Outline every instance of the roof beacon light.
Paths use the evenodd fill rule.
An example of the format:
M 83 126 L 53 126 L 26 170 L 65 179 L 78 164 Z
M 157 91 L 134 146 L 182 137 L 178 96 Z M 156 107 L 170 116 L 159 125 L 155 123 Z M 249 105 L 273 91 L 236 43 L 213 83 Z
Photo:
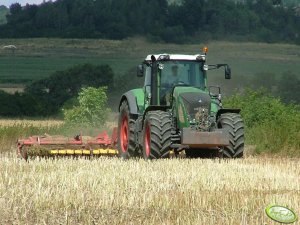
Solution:
M 205 55 L 206 55 L 208 51 L 208 47 L 205 46 L 203 49 L 203 53 L 205 53 Z

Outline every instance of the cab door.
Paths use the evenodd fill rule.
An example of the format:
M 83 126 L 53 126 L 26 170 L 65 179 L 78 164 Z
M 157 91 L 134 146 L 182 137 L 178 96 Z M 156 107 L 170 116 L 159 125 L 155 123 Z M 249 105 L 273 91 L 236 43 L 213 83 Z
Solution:
M 146 65 L 145 63 L 144 66 L 144 72 L 145 76 L 144 89 L 144 106 L 145 110 L 150 104 L 151 96 L 151 67 Z

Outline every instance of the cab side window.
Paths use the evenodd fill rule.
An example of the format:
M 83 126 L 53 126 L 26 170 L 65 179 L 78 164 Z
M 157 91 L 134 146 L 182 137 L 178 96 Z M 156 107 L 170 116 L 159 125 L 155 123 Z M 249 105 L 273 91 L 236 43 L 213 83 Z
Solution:
M 144 65 L 144 69 L 145 79 L 144 86 L 150 86 L 151 82 L 151 67 L 149 66 Z

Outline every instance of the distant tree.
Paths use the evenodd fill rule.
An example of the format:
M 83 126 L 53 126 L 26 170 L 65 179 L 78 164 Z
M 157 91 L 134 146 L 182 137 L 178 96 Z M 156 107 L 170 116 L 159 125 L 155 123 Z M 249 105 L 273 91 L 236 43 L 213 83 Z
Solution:
M 273 5 L 281 5 L 282 4 L 282 0 L 272 0 Z
M 10 11 L 10 14 L 13 16 L 17 15 L 22 11 L 22 7 L 19 3 L 15 3 L 13 4 L 9 7 Z
M 186 36 L 184 30 L 182 26 L 174 26 L 170 27 L 166 27 L 162 35 L 162 39 L 167 42 L 178 43 L 184 43 Z
M 57 22 L 57 18 L 56 18 L 54 6 L 53 4 L 49 2 L 48 4 L 48 2 L 41 5 L 36 15 L 35 24 L 37 28 L 38 29 L 42 31 L 46 29 L 47 30 L 56 28 L 55 27 L 55 23 Z
M 94 87 L 107 86 L 110 91 L 113 87 L 114 79 L 114 74 L 111 68 L 107 65 L 96 66 L 88 64 L 76 66 L 64 71 L 60 71 L 53 74 L 48 78 L 34 82 L 25 89 L 25 93 L 33 96 L 45 106 L 46 112 L 42 112 L 51 115 L 57 113 L 64 103 L 70 99 L 76 97 L 81 88 L 86 87 Z
M 67 124 L 75 124 L 84 126 L 100 127 L 104 124 L 107 117 L 107 96 L 106 94 L 107 88 L 103 87 L 97 88 L 90 87 L 86 88 L 82 88 L 78 95 L 78 99 L 79 105 L 67 110 L 63 110 L 64 114 L 64 118 Z
M 20 110 L 20 108 L 17 102 L 17 100 L 15 96 L 4 92 L 5 91 L 0 91 L 0 100 L 1 104 L 0 113 L 1 116 L 5 116 L 10 117 L 19 116 Z

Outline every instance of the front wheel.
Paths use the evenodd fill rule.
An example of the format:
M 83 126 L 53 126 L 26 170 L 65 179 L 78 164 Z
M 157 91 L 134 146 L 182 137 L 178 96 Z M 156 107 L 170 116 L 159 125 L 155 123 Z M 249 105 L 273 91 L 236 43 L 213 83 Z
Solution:
M 227 158 L 241 158 L 243 157 L 244 147 L 244 124 L 242 118 L 240 114 L 232 113 L 223 113 L 218 120 L 218 128 L 222 128 L 227 133 L 229 140 L 229 145 L 224 147 L 222 150 L 223 150 L 223 156 Z
M 120 110 L 118 125 L 118 152 L 120 157 L 123 158 L 127 159 L 134 155 L 135 153 L 135 148 L 136 144 L 135 143 L 134 134 L 135 120 L 130 117 L 129 108 L 128 104 L 125 100 L 121 105 Z
M 170 114 L 166 112 L 157 110 L 159 111 L 151 111 L 146 114 L 144 122 L 143 133 L 143 159 L 152 159 L 165 158 L 169 157 L 170 148 L 171 142 L 171 131 L 172 127 Z

